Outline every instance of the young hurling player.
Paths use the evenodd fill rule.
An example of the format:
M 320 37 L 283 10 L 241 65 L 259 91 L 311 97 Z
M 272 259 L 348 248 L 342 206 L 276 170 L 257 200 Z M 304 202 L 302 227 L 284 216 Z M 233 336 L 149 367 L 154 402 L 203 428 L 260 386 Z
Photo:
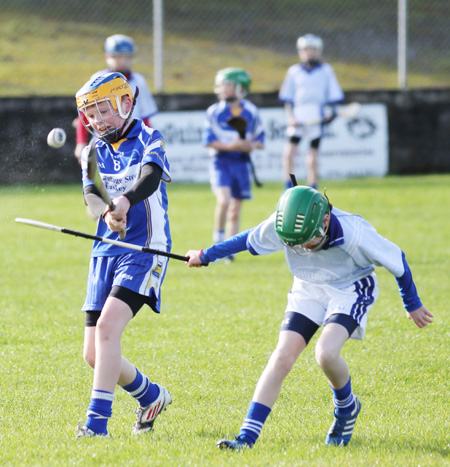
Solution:
M 139 97 L 136 102 L 133 112 L 133 117 L 142 119 L 146 125 L 150 126 L 150 118 L 158 113 L 158 109 L 144 77 L 140 74 L 132 71 L 133 60 L 136 51 L 136 47 L 132 38 L 121 34 L 117 34 L 108 37 L 104 44 L 104 50 L 105 58 L 108 68 L 97 72 L 90 77 L 92 79 L 108 72 L 120 72 L 125 76 L 131 87 L 134 95 L 136 95 L 136 88 L 139 88 Z M 75 156 L 81 164 L 81 153 L 88 141 L 89 137 L 88 133 L 80 118 L 77 119 Z
M 215 93 L 220 101 L 208 107 L 202 141 L 204 146 L 211 148 L 212 158 L 210 168 L 212 189 L 217 199 L 214 217 L 214 224 L 213 241 L 217 243 L 237 233 L 238 234 L 242 200 L 251 199 L 251 186 L 250 153 L 257 148 L 263 148 L 264 140 L 264 132 L 257 107 L 252 103 L 244 98 L 249 91 L 251 82 L 250 73 L 240 68 L 227 68 L 219 71 L 215 79 Z M 233 117 L 242 117 L 247 123 L 245 139 L 241 139 L 237 131 L 228 124 L 228 120 Z
M 96 145 L 99 172 L 106 188 L 115 205 L 115 210 L 110 212 L 93 183 L 87 176 L 87 159 L 89 147 L 82 153 L 83 188 L 85 200 L 90 210 L 99 217 L 96 235 L 117 240 L 119 231 L 125 228 L 128 242 L 170 252 L 171 240 L 167 211 L 168 205 L 165 182 L 170 182 L 169 166 L 162 135 L 157 131 L 145 125 L 141 119 L 131 119 L 135 99 L 130 85 L 122 74 L 115 72 L 102 75 L 88 81 L 76 94 L 77 108 L 83 121 L 87 121 L 87 129 L 98 138 Z M 171 402 L 171 396 L 165 388 L 150 381 L 121 354 L 121 336 L 126 326 L 145 303 L 155 312 L 159 314 L 161 303 L 161 287 L 166 273 L 167 258 L 129 250 L 121 247 L 94 241 L 91 257 L 84 310 L 86 314 L 84 345 L 84 359 L 94 370 L 93 387 L 85 424 L 77 428 L 77 437 L 108 436 L 107 423 L 111 415 L 115 389 L 118 384 L 139 402 L 133 434 L 152 430 L 155 419 Z
M 287 119 L 287 141 L 284 149 L 282 167 L 285 189 L 292 186 L 289 174 L 294 173 L 294 162 L 300 140 L 305 137 L 309 142 L 309 149 L 306 156 L 307 176 L 307 184 L 315 189 L 318 185 L 318 152 L 321 138 L 323 134 L 323 124 L 302 126 L 303 123 L 324 119 L 324 105 L 332 105 L 333 115 L 325 119 L 327 123 L 331 122 L 335 115 L 334 105 L 342 101 L 344 96 L 331 65 L 321 62 L 321 56 L 323 48 L 322 38 L 309 34 L 298 38 L 297 45 L 300 63 L 294 65 L 289 68 L 279 93 L 279 99 L 285 103 L 285 107 Z
M 199 267 L 220 258 L 246 250 L 255 255 L 261 255 L 283 250 L 294 280 L 281 326 L 278 344 L 259 380 L 239 435 L 233 440 L 220 440 L 217 447 L 237 450 L 254 445 L 279 394 L 283 380 L 320 326 L 325 326 L 316 344 L 316 359 L 328 380 L 333 396 L 334 420 L 325 440 L 326 445 L 347 445 L 351 438 L 355 423 L 361 409 L 361 402 L 353 393 L 348 365 L 340 354 L 342 347 L 349 338 L 362 339 L 366 328 L 367 314 L 377 300 L 378 292 L 375 265 L 384 267 L 395 276 L 408 317 L 420 328 L 432 322 L 432 314 L 421 304 L 405 255 L 399 247 L 378 234 L 374 228 L 360 216 L 348 213 L 331 206 L 327 198 L 314 189 L 304 186 L 296 186 L 285 191 L 279 200 L 276 212 L 259 225 L 205 250 L 190 250 L 188 266 Z

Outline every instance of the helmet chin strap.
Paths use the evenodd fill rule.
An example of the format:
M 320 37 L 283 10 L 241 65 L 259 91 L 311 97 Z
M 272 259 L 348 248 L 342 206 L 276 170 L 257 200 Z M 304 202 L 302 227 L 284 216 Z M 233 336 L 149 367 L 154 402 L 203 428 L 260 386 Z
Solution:
M 134 95 L 133 103 L 128 115 L 120 129 L 116 129 L 100 137 L 103 141 L 111 144 L 116 142 L 120 140 L 123 134 L 125 129 L 129 122 L 136 104 L 136 100 L 139 94 L 139 89 L 140 88 L 136 87 L 135 97 Z

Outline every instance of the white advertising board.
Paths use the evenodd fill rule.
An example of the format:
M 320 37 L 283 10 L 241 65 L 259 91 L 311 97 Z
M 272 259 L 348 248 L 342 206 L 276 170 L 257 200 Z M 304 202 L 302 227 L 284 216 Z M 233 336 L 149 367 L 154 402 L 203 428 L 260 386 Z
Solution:
M 357 118 L 351 119 L 338 118 L 325 127 L 325 134 L 321 142 L 319 162 L 319 173 L 321 178 L 343 178 L 373 176 L 385 176 L 388 170 L 388 127 L 386 106 L 382 104 L 363 104 Z M 206 111 L 181 111 L 179 112 L 162 112 L 151 118 L 152 126 L 160 131 L 165 138 L 167 153 L 171 168 L 172 181 L 209 182 L 209 150 L 201 145 L 201 138 Z M 278 108 L 261 108 L 260 113 L 266 134 L 265 149 L 253 151 L 252 158 L 260 181 L 282 181 L 281 162 L 283 149 L 286 139 L 286 121 L 284 107 Z M 299 144 L 299 153 L 296 159 L 295 173 L 299 182 L 306 178 L 305 155 L 307 148 L 305 140 Z

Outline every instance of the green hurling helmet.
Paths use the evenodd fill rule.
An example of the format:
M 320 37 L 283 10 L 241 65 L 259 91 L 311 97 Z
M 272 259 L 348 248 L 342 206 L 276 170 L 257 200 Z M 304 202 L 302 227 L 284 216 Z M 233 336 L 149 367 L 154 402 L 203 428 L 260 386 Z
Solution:
M 324 237 L 326 233 L 323 228 L 323 221 L 325 214 L 330 213 L 330 205 L 326 197 L 314 189 L 306 186 L 295 186 L 286 190 L 279 200 L 276 213 L 275 229 L 278 236 L 283 243 L 289 246 L 302 245 L 309 243 L 315 237 Z
M 251 78 L 248 72 L 241 68 L 230 67 L 218 71 L 215 78 L 215 91 L 217 94 L 217 89 L 221 84 L 226 83 L 232 83 L 235 85 L 236 93 L 237 97 L 240 99 L 246 96 L 250 89 L 251 82 Z

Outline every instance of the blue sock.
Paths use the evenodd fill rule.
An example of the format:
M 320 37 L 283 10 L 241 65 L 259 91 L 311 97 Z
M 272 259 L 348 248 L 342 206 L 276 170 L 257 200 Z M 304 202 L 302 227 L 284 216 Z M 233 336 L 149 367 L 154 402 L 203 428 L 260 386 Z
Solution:
M 318 184 L 316 183 L 311 183 L 310 186 L 312 188 L 318 190 Z
M 348 415 L 354 409 L 356 404 L 354 394 L 352 393 L 351 382 L 351 377 L 347 384 L 343 388 L 339 389 L 335 389 L 330 386 L 332 390 L 333 394 L 333 402 L 336 408 L 336 415 Z
M 85 426 L 98 434 L 107 434 L 107 423 L 112 414 L 112 403 L 114 398 L 114 394 L 106 391 L 92 389 L 91 400 L 88 408 Z
M 261 432 L 263 425 L 271 411 L 270 408 L 262 404 L 252 401 L 249 406 L 247 414 L 243 424 L 240 430 L 239 436 L 245 440 L 249 445 L 253 445 L 258 438 Z
M 143 375 L 136 369 L 137 374 L 135 380 L 130 384 L 126 386 L 123 386 L 123 389 L 129 393 L 133 397 L 138 400 L 138 401 L 142 407 L 148 406 L 158 398 L 160 391 L 158 385 L 151 383 L 147 377 Z
M 285 190 L 286 190 L 293 187 L 292 181 L 290 179 L 289 181 L 285 181 L 284 184 L 284 186 Z

